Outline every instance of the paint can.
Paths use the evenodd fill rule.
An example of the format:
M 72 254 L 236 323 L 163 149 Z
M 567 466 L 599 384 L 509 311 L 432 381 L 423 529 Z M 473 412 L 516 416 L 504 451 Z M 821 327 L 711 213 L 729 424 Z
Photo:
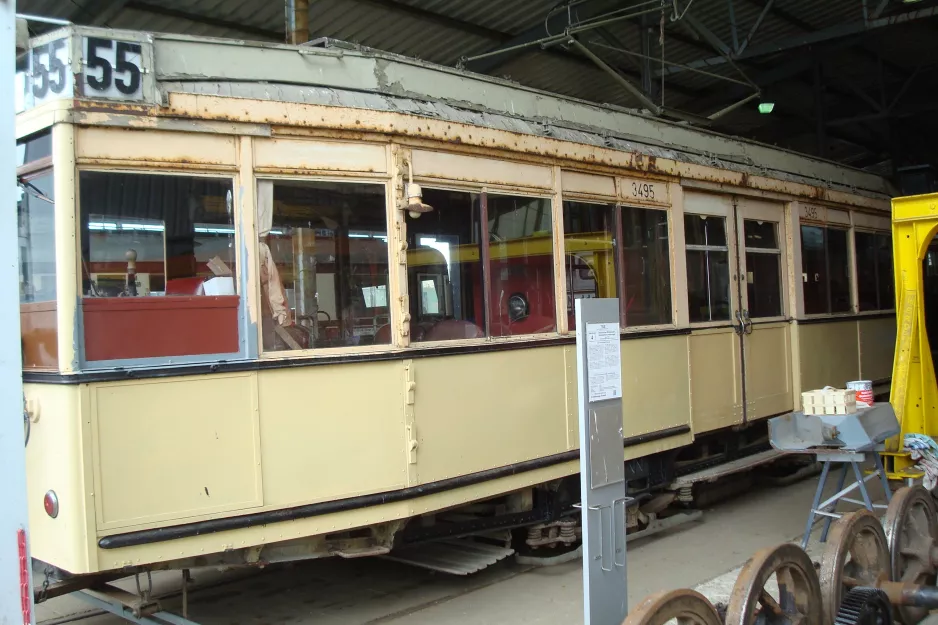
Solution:
M 874 403 L 874 398 L 872 381 L 868 380 L 847 382 L 846 387 L 849 389 L 856 391 L 856 400 L 871 405 Z

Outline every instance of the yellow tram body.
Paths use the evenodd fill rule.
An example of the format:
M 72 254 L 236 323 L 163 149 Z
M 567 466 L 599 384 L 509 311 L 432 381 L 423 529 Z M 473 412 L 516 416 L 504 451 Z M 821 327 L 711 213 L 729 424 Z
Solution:
M 31 42 L 34 50 L 65 39 L 78 83 L 71 96 L 27 103 L 16 122 L 22 145 L 51 140 L 48 154 L 20 168 L 22 181 L 54 199 L 54 272 L 32 280 L 22 306 L 30 527 L 33 557 L 76 575 L 136 567 L 186 567 L 386 553 L 404 528 L 433 528 L 440 513 L 492 499 L 513 526 L 532 521 L 532 491 L 578 472 L 576 364 L 570 318 L 574 296 L 621 298 L 625 462 L 677 456 L 697 442 L 738 432 L 764 432 L 764 418 L 797 409 L 801 390 L 863 378 L 887 387 L 895 337 L 894 302 L 861 310 L 855 232 L 889 233 L 889 191 L 882 179 L 840 166 L 627 113 L 554 97 L 495 80 L 370 51 L 319 49 L 69 27 Z M 517 128 L 485 126 L 470 103 L 485 90 L 492 111 L 517 106 L 555 120 L 576 113 L 630 139 L 587 139 L 585 123 L 561 139 Z M 134 100 L 92 90 L 104 81 L 87 63 L 122 44 L 143 67 L 143 95 Z M 824 280 L 802 256 L 802 234 L 823 236 L 825 267 L 843 260 L 847 284 L 828 281 L 827 311 L 806 309 L 805 285 Z M 412 233 L 453 215 L 463 198 L 468 210 L 508 211 L 472 223 L 491 236 L 448 244 Z M 356 211 L 319 212 L 324 226 L 298 225 L 296 211 L 321 211 L 329 192 L 359 201 L 384 223 L 358 232 L 327 225 Z M 168 219 L 155 218 L 157 191 L 181 177 L 232 192 L 190 191 L 179 207 L 184 237 Z M 236 330 L 217 338 L 230 352 L 115 358 L 145 348 L 158 352 L 180 332 L 192 333 L 181 346 L 214 341 L 222 326 Z M 202 249 L 227 255 L 235 294 L 201 295 L 208 273 Z M 370 103 L 413 96 L 406 89 L 417 84 L 452 117 L 423 115 L 419 106 L 382 110 Z M 409 174 L 440 205 L 415 220 L 405 206 Z M 104 290 L 108 276 L 144 275 L 150 286 L 124 299 Z M 278 324 L 265 253 L 289 288 Z M 572 233 L 572 212 L 612 214 L 608 232 L 585 226 Z M 536 297 L 510 300 L 513 275 L 523 282 L 537 273 Z M 537 305 L 546 324 L 520 332 L 511 305 L 528 317 Z M 729 160 L 734 150 L 765 159 L 759 173 Z M 299 283 L 319 279 L 300 315 Z M 433 329 L 459 316 L 462 324 L 445 337 Z M 354 303 L 342 308 L 343 285 L 355 283 Z M 627 218 L 633 243 L 613 237 Z M 842 311 L 831 304 L 834 288 L 847 297 Z M 538 227 L 513 222 L 516 208 Z M 194 293 L 170 294 L 171 280 Z M 343 105 L 342 89 L 363 98 Z M 53 281 L 54 300 L 37 297 Z M 134 245 L 133 274 L 123 252 Z M 55 494 L 55 516 L 43 506 Z M 668 271 L 651 276 L 648 263 Z M 322 295 L 333 284 L 336 302 Z

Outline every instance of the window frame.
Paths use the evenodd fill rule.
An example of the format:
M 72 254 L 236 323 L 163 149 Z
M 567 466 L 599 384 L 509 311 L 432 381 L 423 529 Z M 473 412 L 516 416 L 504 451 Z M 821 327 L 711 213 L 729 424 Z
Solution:
M 334 173 L 303 173 L 279 174 L 269 173 L 265 170 L 255 170 L 251 180 L 253 199 L 253 214 L 249 216 L 251 227 L 250 247 L 251 251 L 251 268 L 255 276 L 260 276 L 259 242 L 257 217 L 258 195 L 258 183 L 265 180 L 274 183 L 278 181 L 341 183 L 350 184 L 370 184 L 383 187 L 385 199 L 385 220 L 388 240 L 387 245 L 388 288 L 390 325 L 392 329 L 390 343 L 375 345 L 363 345 L 332 347 L 315 347 L 274 351 L 264 351 L 263 346 L 263 335 L 259 328 L 255 333 L 256 354 L 258 360 L 277 360 L 340 355 L 386 353 L 400 350 L 401 346 L 396 339 L 397 334 L 394 330 L 400 326 L 401 320 L 400 307 L 393 304 L 390 296 L 393 291 L 392 282 L 397 279 L 393 264 L 391 249 L 396 236 L 393 232 L 394 223 L 391 217 L 398 208 L 395 204 L 393 182 L 385 173 L 370 175 L 354 172 L 344 175 L 338 175 Z M 258 320 L 263 295 L 260 279 L 254 281 L 253 297 L 258 309 Z M 406 278 L 403 285 L 406 293 Z
M 854 232 L 854 226 L 850 223 L 842 223 L 838 221 L 819 221 L 799 219 L 798 224 L 798 249 L 801 265 L 797 268 L 802 277 L 799 281 L 802 306 L 804 313 L 804 319 L 845 318 L 858 316 L 857 287 L 857 273 Z M 827 312 L 817 313 L 807 313 L 804 295 L 804 269 L 802 231 L 803 227 L 821 228 L 824 232 L 824 250 L 827 285 Z M 830 286 L 830 260 L 827 233 L 830 229 L 846 233 L 847 253 L 846 260 L 847 264 L 848 290 L 850 301 L 850 311 L 844 311 L 832 312 L 832 296 Z
M 674 223 L 672 206 L 663 204 L 642 204 L 624 201 L 619 197 L 576 192 L 563 192 L 560 203 L 562 212 L 566 201 L 577 202 L 607 207 L 613 207 L 615 211 L 613 215 L 616 269 L 616 285 L 617 297 L 620 301 L 619 314 L 620 335 L 677 329 L 676 297 L 678 296 L 676 285 L 674 231 Z M 668 242 L 669 280 L 671 303 L 669 309 L 670 323 L 630 326 L 626 324 L 627 318 L 622 299 L 625 288 L 626 277 L 623 271 L 625 250 L 622 243 L 624 236 L 622 212 L 624 208 L 630 208 L 664 212 L 666 216 L 668 232 Z M 566 231 L 560 232 L 562 263 L 566 274 Z M 576 331 L 575 327 L 568 327 L 566 334 L 575 336 Z M 563 225 L 565 214 L 561 213 L 559 222 Z
M 738 308 L 740 284 L 734 278 L 739 272 L 737 249 L 739 245 L 735 214 L 732 204 L 732 196 L 707 193 L 708 197 L 716 199 L 706 206 L 696 206 L 688 210 L 686 204 L 681 215 L 682 240 L 681 261 L 684 265 L 683 289 L 681 295 L 687 311 L 688 326 L 694 330 L 718 329 L 735 327 L 735 314 Z M 730 317 L 724 320 L 694 321 L 690 318 L 689 299 L 689 271 L 687 267 L 687 252 L 688 251 L 702 251 L 727 252 Z M 685 220 L 688 215 L 695 216 L 717 217 L 723 220 L 726 249 L 720 249 L 725 246 L 710 246 L 687 243 Z
M 859 298 L 859 267 L 856 238 L 857 233 L 872 235 L 874 239 L 874 253 L 878 249 L 875 245 L 875 236 L 887 236 L 890 241 L 890 250 L 892 246 L 892 238 L 893 234 L 891 230 L 885 230 L 867 226 L 854 226 L 852 230 L 851 243 L 853 247 L 854 265 L 853 279 L 854 279 L 853 289 L 856 293 L 856 300 L 854 304 L 855 314 L 859 316 L 866 315 L 875 315 L 884 313 L 895 312 L 895 285 L 893 285 L 893 296 L 888 307 L 883 307 L 881 301 L 876 309 L 861 310 Z M 876 298 L 880 299 L 879 285 L 881 278 L 879 271 L 878 258 L 874 257 L 874 263 Z M 890 257 L 890 266 L 894 267 L 894 259 L 891 252 Z M 894 281 L 894 272 L 888 278 Z
M 75 224 L 73 233 L 75 237 L 76 287 L 79 301 L 76 308 L 77 332 L 80 337 L 76 349 L 77 369 L 81 371 L 93 371 L 113 369 L 134 369 L 250 360 L 250 355 L 247 347 L 251 332 L 247 321 L 250 317 L 248 295 L 248 272 L 243 271 L 244 256 L 241 252 L 244 248 L 244 233 L 246 228 L 253 230 L 254 221 L 244 221 L 242 217 L 242 205 L 236 192 L 240 182 L 239 174 L 228 169 L 188 169 L 177 167 L 150 168 L 139 166 L 105 167 L 89 164 L 78 164 L 75 168 Z M 181 176 L 193 178 L 227 179 L 231 182 L 232 202 L 232 226 L 234 230 L 234 242 L 237 258 L 235 273 L 238 298 L 238 352 L 227 353 L 118 359 L 110 360 L 87 360 L 83 302 L 86 297 L 82 291 L 83 269 L 83 253 L 81 241 L 82 215 L 80 179 L 83 172 L 115 174 Z
M 557 262 L 557 211 L 562 209 L 562 200 L 559 210 L 556 194 L 548 189 L 520 187 L 488 182 L 483 183 L 463 182 L 426 176 L 415 175 L 413 180 L 424 189 L 459 192 L 480 195 L 483 214 L 480 225 L 482 244 L 480 250 L 483 278 L 483 309 L 485 313 L 483 329 L 485 336 L 479 338 L 432 341 L 408 342 L 408 349 L 430 349 L 467 344 L 527 342 L 555 338 L 561 335 L 556 300 L 561 294 L 554 271 L 553 289 L 555 300 L 553 315 L 555 328 L 549 332 L 501 336 L 490 336 L 491 275 L 490 260 L 490 233 L 488 223 L 488 195 L 499 195 L 549 200 L 551 208 L 551 220 L 552 264 Z M 407 219 L 405 219 L 402 235 L 405 242 L 408 236 Z M 403 292 L 408 293 L 410 288 L 408 275 L 403 286 Z

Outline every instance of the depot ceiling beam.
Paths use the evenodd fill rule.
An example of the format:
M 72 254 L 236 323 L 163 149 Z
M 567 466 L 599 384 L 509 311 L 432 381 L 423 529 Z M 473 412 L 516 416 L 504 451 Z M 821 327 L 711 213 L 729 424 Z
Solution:
M 195 23 L 238 32 L 264 39 L 283 42 L 285 35 L 283 31 L 276 31 L 260 28 L 246 24 L 207 16 L 187 11 L 183 11 L 145 2 L 141 0 L 131 0 L 126 3 L 126 9 L 185 20 Z
M 127 4 L 126 0 L 86 0 L 83 2 L 73 2 L 73 8 L 66 19 L 74 23 L 78 23 L 90 25 L 100 25 L 109 26 L 109 21 L 119 13 Z
M 811 24 L 792 13 L 774 4 L 769 11 L 772 16 L 805 32 L 813 32 L 817 29 Z M 859 41 L 853 48 L 856 53 L 863 56 L 868 60 L 879 62 L 881 57 L 864 47 Z M 883 0 L 882 4 L 877 9 L 873 14 L 874 20 L 879 17 L 889 0 Z M 890 70 L 903 75 L 901 68 L 890 63 L 887 63 Z M 755 7 L 762 6 L 760 0 L 747 0 L 749 4 Z M 869 19 L 867 16 L 864 23 L 869 24 Z
M 401 2 L 397 0 L 356 0 L 358 3 L 384 9 L 391 12 L 409 16 L 433 24 L 502 43 L 512 40 L 511 34 L 482 26 L 478 24 Z
M 802 34 L 753 46 L 739 55 L 734 60 L 748 59 L 786 51 L 802 47 L 826 42 L 872 31 L 910 23 L 938 15 L 938 6 L 918 10 L 908 11 L 864 23 L 862 20 Z M 707 58 L 687 63 L 691 67 L 707 68 L 727 63 L 728 59 L 722 56 Z M 669 75 L 687 71 L 682 68 L 671 67 L 657 71 L 658 75 Z

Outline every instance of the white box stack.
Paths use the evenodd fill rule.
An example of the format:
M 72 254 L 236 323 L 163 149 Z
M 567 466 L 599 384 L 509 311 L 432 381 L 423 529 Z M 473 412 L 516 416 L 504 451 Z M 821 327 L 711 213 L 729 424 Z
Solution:
M 856 400 L 856 391 L 851 389 L 836 389 L 829 387 L 822 389 L 802 392 L 802 410 L 805 415 L 839 415 L 852 414 L 857 411 Z

